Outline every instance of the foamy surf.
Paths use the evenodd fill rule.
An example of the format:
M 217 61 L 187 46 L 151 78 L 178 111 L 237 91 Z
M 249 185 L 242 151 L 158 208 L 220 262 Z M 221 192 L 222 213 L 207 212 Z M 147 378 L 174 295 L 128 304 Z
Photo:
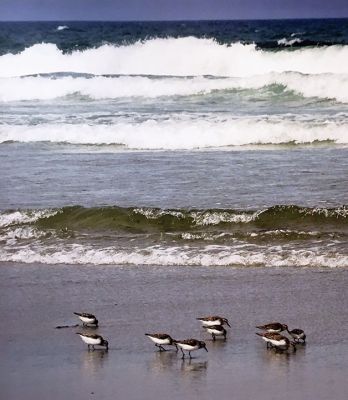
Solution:
M 29 224 L 33 223 L 42 218 L 48 218 L 55 215 L 59 210 L 48 209 L 44 210 L 26 210 L 4 211 L 0 212 L 0 229 L 10 226 L 16 225 Z
M 183 96 L 204 96 L 212 93 L 228 95 L 228 91 L 252 89 L 256 91 L 274 85 L 274 90 L 292 91 L 297 94 L 306 98 L 315 97 L 321 99 L 332 99 L 344 103 L 348 102 L 348 74 L 340 74 L 326 73 L 308 75 L 296 72 L 285 72 L 281 73 L 268 73 L 264 75 L 257 75 L 244 78 L 216 78 L 199 76 L 195 77 L 169 77 L 117 76 L 112 77 L 102 76 L 93 76 L 83 77 L 54 75 L 50 76 L 32 76 L 9 78 L 0 78 L 0 101 L 4 102 L 36 100 L 52 100 L 69 96 L 86 97 L 92 100 L 113 99 L 119 99 L 131 97 L 140 97 L 154 99 L 158 97 Z M 270 92 L 269 96 L 273 96 L 271 87 Z
M 0 261 L 53 264 L 133 265 L 254 267 L 258 266 L 281 267 L 348 267 L 348 258 L 346 245 L 348 216 L 346 207 L 332 208 L 306 208 L 294 206 L 276 206 L 255 211 L 249 210 L 222 210 L 214 209 L 200 210 L 144 208 L 100 207 L 93 208 L 69 207 L 53 210 L 20 210 L 15 212 L 9 211 L 1 213 L 0 242 Z
M 79 265 L 83 264 L 96 265 L 135 265 L 184 266 L 262 267 L 321 267 L 336 268 L 348 266 L 348 255 L 338 254 L 334 252 L 326 252 L 315 248 L 303 250 L 293 250 L 265 248 L 261 251 L 236 249 L 232 247 L 222 246 L 207 246 L 197 249 L 190 249 L 177 247 L 163 248 L 156 246 L 130 251 L 119 250 L 114 248 L 96 249 L 79 245 L 73 245 L 61 250 L 56 250 L 56 247 L 31 249 L 27 248 L 20 249 L 13 253 L 6 250 L 0 250 L 0 261 L 27 263 L 58 264 Z
M 289 71 L 311 74 L 329 73 L 344 74 L 348 73 L 348 46 L 342 46 L 336 45 L 327 47 L 298 49 L 290 52 L 285 50 L 276 52 L 271 52 L 257 49 L 255 45 L 250 44 L 234 43 L 229 45 L 217 43 L 214 39 L 200 39 L 193 37 L 153 39 L 128 45 L 114 45 L 108 44 L 95 48 L 87 49 L 83 51 L 76 51 L 66 54 L 59 50 L 55 44 L 48 43 L 36 44 L 27 48 L 19 54 L 5 54 L 0 57 L 0 77 L 12 77 L 44 73 L 67 72 L 89 73 L 97 75 L 108 74 L 135 74 L 156 75 L 195 76 L 208 75 L 234 77 L 245 77 L 275 72 L 279 73 Z
M 331 141 L 338 144 L 348 144 L 348 122 L 338 123 L 331 121 L 314 122 L 310 121 L 306 122 L 274 118 L 231 118 L 207 120 L 198 118 L 190 119 L 173 118 L 164 121 L 151 119 L 143 122 L 134 122 L 128 121 L 111 124 L 53 124 L 27 125 L 0 125 L 0 143 L 12 141 L 29 143 L 36 142 L 68 143 L 72 144 L 117 145 L 126 149 L 157 150 L 180 150 L 222 148 L 233 146 L 292 143 L 297 144 L 306 144 Z

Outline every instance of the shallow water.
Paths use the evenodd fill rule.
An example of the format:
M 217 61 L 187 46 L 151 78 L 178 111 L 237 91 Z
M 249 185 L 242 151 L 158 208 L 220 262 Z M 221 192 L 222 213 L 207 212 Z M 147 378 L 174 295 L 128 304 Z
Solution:
M 348 170 L 347 151 L 345 147 L 319 146 L 273 148 L 261 150 L 206 151 L 186 152 L 119 152 L 112 148 L 108 149 L 104 147 L 31 144 L 14 144 L 0 145 L 1 168 L 2 166 L 0 200 L 1 210 L 23 208 L 50 208 L 71 205 L 96 206 L 115 205 L 127 207 L 192 208 L 256 209 L 282 204 L 292 204 L 311 207 L 336 207 L 346 203 L 348 191 Z

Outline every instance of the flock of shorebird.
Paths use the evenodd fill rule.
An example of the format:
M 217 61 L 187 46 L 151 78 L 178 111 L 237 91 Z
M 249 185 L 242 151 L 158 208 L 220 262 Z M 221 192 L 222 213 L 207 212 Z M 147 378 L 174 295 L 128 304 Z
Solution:
M 262 338 L 266 343 L 268 348 L 272 348 L 279 352 L 285 352 L 292 346 L 294 351 L 296 351 L 296 345 L 301 343 L 305 345 L 306 336 L 303 330 L 298 328 L 289 331 L 288 325 L 277 322 L 274 322 L 258 326 L 256 328 L 264 331 L 255 333 Z M 177 353 L 180 347 L 183 360 L 186 356 L 184 351 L 188 351 L 189 358 L 192 358 L 191 352 L 201 349 L 205 349 L 208 353 L 205 342 L 196 339 L 176 340 L 172 338 L 169 334 L 163 333 L 144 333 L 148 338 L 154 342 L 159 351 L 167 351 L 163 346 L 175 346 Z M 201 322 L 202 326 L 212 337 L 214 342 L 218 336 L 226 340 L 227 332 L 223 325 L 231 326 L 226 318 L 218 316 L 209 316 L 196 319 Z M 83 333 L 77 332 L 81 339 L 88 345 L 88 349 L 94 350 L 94 346 L 98 345 L 108 349 L 108 341 L 98 334 L 90 333 Z M 98 327 L 98 320 L 93 314 L 85 313 L 80 313 L 74 312 L 86 327 Z M 285 331 L 292 337 L 290 339 L 280 333 Z

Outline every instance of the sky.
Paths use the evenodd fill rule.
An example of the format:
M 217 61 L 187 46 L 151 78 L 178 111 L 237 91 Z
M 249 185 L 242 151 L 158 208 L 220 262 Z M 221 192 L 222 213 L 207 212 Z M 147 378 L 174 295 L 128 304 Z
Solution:
M 0 0 L 0 20 L 114 20 L 118 21 L 131 20 L 188 20 L 211 19 L 266 19 L 289 18 L 323 18 L 348 17 L 348 0 Z

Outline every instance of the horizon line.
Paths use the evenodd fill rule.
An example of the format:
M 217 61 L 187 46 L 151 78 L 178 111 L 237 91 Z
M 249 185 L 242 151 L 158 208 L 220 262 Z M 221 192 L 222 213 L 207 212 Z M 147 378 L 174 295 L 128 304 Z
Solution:
M 251 19 L 247 18 L 225 19 L 211 19 L 207 18 L 199 19 L 150 19 L 139 20 L 135 19 L 124 19 L 119 20 L 115 19 L 40 19 L 36 20 L 30 19 L 24 19 L 20 20 L 12 19 L 0 20 L 0 23 L 5 22 L 120 22 L 124 23 L 131 22 L 223 22 L 236 21 L 234 22 L 243 21 L 262 21 L 299 20 L 339 20 L 348 19 L 348 16 L 340 17 L 286 17 L 264 18 L 253 18 Z

